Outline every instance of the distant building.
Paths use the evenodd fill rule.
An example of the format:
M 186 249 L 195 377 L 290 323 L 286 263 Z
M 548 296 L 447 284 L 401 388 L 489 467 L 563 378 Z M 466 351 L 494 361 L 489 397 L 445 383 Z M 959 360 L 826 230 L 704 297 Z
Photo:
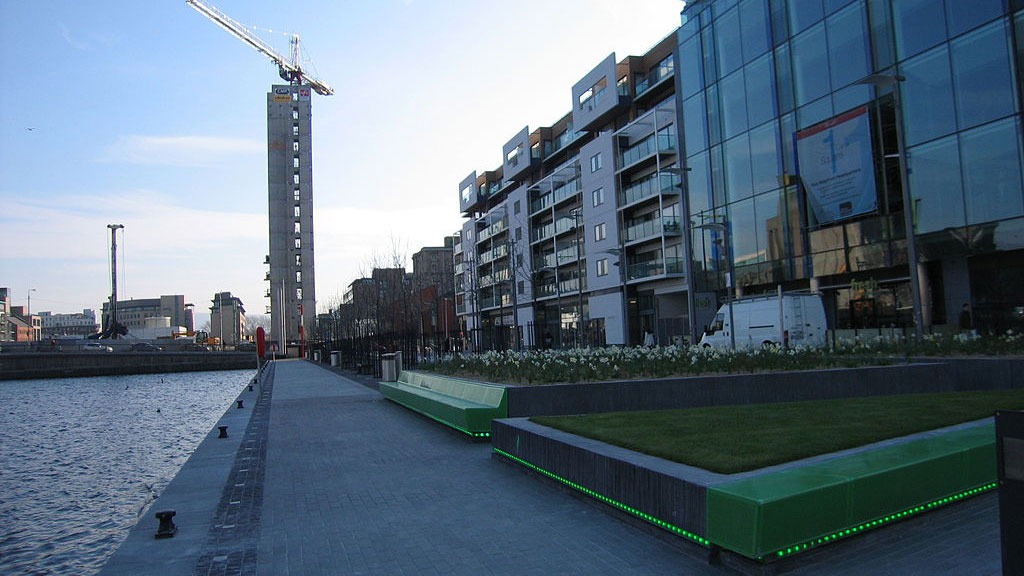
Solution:
M 14 340 L 8 318 L 10 313 L 10 301 L 9 288 L 5 287 L 0 287 L 0 342 L 10 341 Z
M 38 341 L 40 336 L 39 316 L 26 314 L 26 308 L 22 306 L 11 306 L 7 318 L 7 331 L 11 336 L 11 340 L 17 342 Z
M 211 315 L 210 322 L 210 336 L 219 338 L 223 346 L 237 346 L 242 340 L 245 328 L 245 312 L 242 301 L 236 297 L 232 296 L 230 292 L 220 292 L 215 295 L 210 308 Z
M 48 311 L 38 312 L 41 326 L 41 335 L 44 340 L 64 336 L 75 336 L 84 337 L 98 332 L 99 328 L 94 310 L 85 309 L 80 313 L 73 313 L 69 314 L 59 313 L 55 314 Z
M 137 330 L 147 328 L 146 318 L 168 317 L 171 326 L 182 326 L 190 333 L 194 331 L 193 305 L 186 303 L 183 295 L 163 295 L 158 298 L 134 299 L 117 302 L 117 320 L 131 332 L 133 328 Z M 107 318 L 109 313 L 109 302 L 104 302 L 102 309 L 103 318 Z

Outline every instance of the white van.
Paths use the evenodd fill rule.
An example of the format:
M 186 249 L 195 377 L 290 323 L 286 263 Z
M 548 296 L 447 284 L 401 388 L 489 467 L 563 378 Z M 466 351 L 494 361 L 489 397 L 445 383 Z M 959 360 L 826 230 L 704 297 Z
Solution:
M 781 297 L 781 306 L 779 295 L 769 295 L 738 299 L 732 302 L 732 314 L 735 320 L 735 331 L 730 324 L 729 304 L 723 305 L 718 311 L 712 324 L 707 327 L 699 345 L 706 347 L 730 348 L 734 336 L 736 348 L 750 348 L 772 344 L 779 344 L 787 346 L 821 346 L 825 344 L 827 327 L 824 307 L 820 297 L 815 294 L 787 294 Z

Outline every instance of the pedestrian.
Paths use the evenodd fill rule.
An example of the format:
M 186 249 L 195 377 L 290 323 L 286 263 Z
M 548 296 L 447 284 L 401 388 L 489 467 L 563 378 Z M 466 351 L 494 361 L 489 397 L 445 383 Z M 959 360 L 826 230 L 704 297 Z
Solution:
M 971 310 L 969 304 L 965 303 L 962 307 L 959 317 L 958 325 L 961 332 L 969 332 L 973 330 L 973 322 Z

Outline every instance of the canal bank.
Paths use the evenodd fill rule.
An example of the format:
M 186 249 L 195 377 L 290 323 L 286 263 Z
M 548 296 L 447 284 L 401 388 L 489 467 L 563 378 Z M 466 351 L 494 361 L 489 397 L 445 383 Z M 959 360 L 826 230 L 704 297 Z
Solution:
M 38 352 L 16 353 L 5 352 L 0 355 L 0 380 L 85 377 L 229 370 L 256 369 L 256 352 L 162 352 Z
M 712 574 L 757 573 L 761 566 L 712 566 L 707 563 L 707 550 L 635 521 L 491 456 L 490 444 L 476 442 L 383 399 L 372 387 L 306 361 L 276 362 L 263 426 L 253 413 L 244 438 L 230 446 L 207 439 L 165 493 L 156 501 L 101 574 L 568 574 Z M 988 494 L 794 559 L 784 571 L 799 574 L 899 573 L 904 574 L 999 574 L 999 528 L 995 494 Z M 157 540 L 155 511 L 174 507 L 179 531 L 173 539 Z M 243 507 L 232 517 L 230 507 Z

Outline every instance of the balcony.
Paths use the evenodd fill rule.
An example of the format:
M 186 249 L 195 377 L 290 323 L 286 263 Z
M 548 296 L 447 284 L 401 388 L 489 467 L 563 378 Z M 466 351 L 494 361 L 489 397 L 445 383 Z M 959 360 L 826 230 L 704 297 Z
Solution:
M 482 265 L 490 262 L 496 259 L 504 257 L 508 255 L 508 247 L 505 243 L 500 245 L 491 250 L 482 253 L 479 258 L 479 263 Z
M 570 262 L 575 262 L 579 260 L 581 253 L 578 249 L 578 245 L 572 245 L 557 252 L 554 259 L 560 265 L 564 265 Z
M 559 235 L 576 229 L 577 218 L 573 217 L 564 217 L 559 219 L 555 222 L 554 231 L 554 235 Z
M 667 217 L 657 218 L 630 226 L 625 231 L 625 238 L 626 242 L 631 242 L 659 236 L 663 233 L 666 235 L 677 235 L 681 233 L 680 222 L 678 217 L 671 216 Z
M 555 226 L 553 222 L 548 223 L 533 229 L 531 232 L 531 240 L 534 242 L 541 241 L 554 235 L 555 231 Z
M 663 260 L 656 260 L 633 264 L 628 266 L 627 271 L 627 280 L 637 280 L 651 277 L 662 276 L 668 274 L 683 274 L 683 258 L 671 257 Z
M 556 187 L 553 192 L 553 203 L 556 205 L 568 199 L 576 197 L 580 190 L 580 183 L 578 178 L 573 178 L 573 179 L 560 186 Z
M 621 153 L 619 159 L 620 170 L 638 163 L 641 161 L 660 153 L 674 153 L 677 145 L 675 134 L 659 132 L 658 134 L 652 134 L 638 143 L 628 148 Z
M 652 88 L 659 84 L 666 79 L 674 76 L 674 62 L 669 62 L 668 64 L 659 66 L 654 69 L 641 81 L 635 86 L 635 95 L 638 97 Z
M 551 206 L 553 203 L 552 193 L 548 192 L 536 198 L 531 199 L 530 204 L 530 212 L 532 214 Z
M 492 224 L 479 232 L 477 243 L 481 242 L 506 230 L 507 228 L 507 220 L 504 218 Z
M 626 206 L 637 202 L 643 199 L 659 194 L 677 194 L 681 191 L 678 187 L 681 179 L 679 175 L 661 172 L 652 175 L 638 182 L 635 182 L 624 189 L 620 194 L 620 206 Z

